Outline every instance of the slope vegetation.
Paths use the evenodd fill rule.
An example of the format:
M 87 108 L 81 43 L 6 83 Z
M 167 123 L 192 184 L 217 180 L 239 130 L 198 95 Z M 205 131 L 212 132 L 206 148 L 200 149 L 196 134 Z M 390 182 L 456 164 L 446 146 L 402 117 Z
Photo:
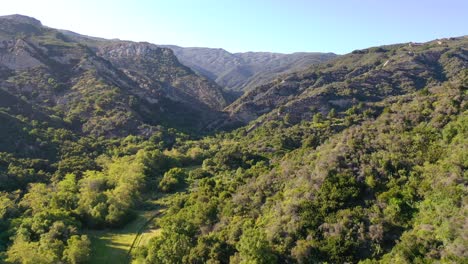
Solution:
M 0 18 L 0 84 L 1 88 L 35 106 L 46 108 L 72 125 L 76 131 L 91 135 L 119 136 L 131 134 L 149 134 L 159 125 L 194 131 L 200 131 L 213 119 L 220 115 L 219 111 L 227 105 L 221 88 L 207 79 L 197 75 L 190 69 L 180 63 L 170 50 L 146 43 L 139 43 L 90 39 L 80 41 L 57 30 L 42 26 L 40 22 L 31 18 L 15 15 Z

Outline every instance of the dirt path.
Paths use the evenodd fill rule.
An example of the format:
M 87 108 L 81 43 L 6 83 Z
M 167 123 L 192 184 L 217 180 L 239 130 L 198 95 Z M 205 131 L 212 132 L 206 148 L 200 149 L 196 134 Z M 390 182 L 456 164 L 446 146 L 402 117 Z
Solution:
M 119 264 L 130 263 L 132 250 L 140 245 L 141 238 L 143 233 L 154 219 L 162 214 L 163 209 L 158 209 L 151 211 L 140 211 L 136 219 L 129 223 L 121 229 L 97 230 L 91 230 L 86 233 L 92 241 L 91 264 Z
M 152 215 L 140 228 L 137 233 L 128 251 L 127 256 L 127 258 L 130 262 L 131 260 L 131 256 L 132 250 L 136 249 L 135 248 L 139 247 L 142 237 L 143 232 L 147 229 L 148 225 L 157 217 L 161 215 L 162 215 L 162 209 L 160 209 Z

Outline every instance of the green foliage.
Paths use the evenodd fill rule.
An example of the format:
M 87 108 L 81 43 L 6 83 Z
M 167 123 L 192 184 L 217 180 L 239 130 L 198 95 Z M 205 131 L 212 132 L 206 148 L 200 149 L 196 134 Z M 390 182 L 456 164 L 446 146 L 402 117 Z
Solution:
M 145 184 L 144 166 L 140 157 L 145 154 L 141 154 L 134 156 L 110 159 L 102 159 L 103 172 L 91 171 L 85 172 L 84 176 L 80 181 L 80 197 L 77 208 L 81 215 L 85 217 L 86 223 L 91 226 L 101 226 L 105 225 L 118 226 L 127 221 L 131 215 L 131 210 L 141 198 L 140 193 Z
M 148 249 L 148 255 L 145 260 L 146 263 L 151 264 L 162 263 L 166 264 L 175 263 L 187 263 L 187 258 L 190 254 L 191 242 L 191 238 L 186 235 L 175 232 L 163 234 L 161 236 L 156 238 L 150 243 L 150 247 Z
M 344 117 L 352 119 L 353 127 L 337 114 L 334 118 L 322 116 L 319 124 L 314 120 L 293 125 L 281 123 L 269 122 L 249 133 L 241 129 L 209 140 L 214 154 L 205 159 L 202 167 L 191 172 L 190 191 L 172 204 L 160 224 L 164 232 L 157 242 L 150 242 L 146 256 L 171 252 L 163 242 L 171 237 L 175 225 L 181 228 L 175 233 L 187 235 L 191 240 L 181 237 L 185 247 L 184 252 L 176 261 L 187 262 L 229 261 L 233 263 L 270 263 L 285 261 L 304 263 L 330 262 L 334 263 L 357 262 L 366 260 L 385 263 L 394 259 L 408 262 L 459 261 L 463 258 L 462 247 L 466 241 L 462 239 L 463 192 L 460 186 L 467 160 L 462 147 L 466 145 L 466 114 L 461 90 L 456 87 L 442 87 L 427 94 L 415 93 L 403 101 L 388 103 L 388 111 L 382 112 L 380 107 L 372 108 L 372 116 L 363 110 L 366 106 L 358 105 Z M 273 139 L 284 136 L 293 139 L 297 136 L 303 144 L 289 148 Z M 269 146 L 285 152 L 258 155 Z M 440 120 L 446 111 L 451 111 L 451 118 Z M 445 100 L 449 94 L 456 101 Z
M 261 229 L 249 228 L 244 231 L 237 246 L 239 254 L 238 260 L 233 260 L 237 258 L 234 256 L 230 261 L 236 263 L 236 262 L 248 264 L 248 263 L 263 264 L 276 263 L 277 259 L 273 253 L 264 233 L 263 233 Z
M 133 255 L 138 263 L 330 263 L 434 263 L 463 263 L 466 259 L 466 182 L 468 125 L 466 99 L 468 72 L 463 70 L 463 39 L 443 47 L 430 43 L 420 47 L 412 47 L 410 56 L 405 44 L 357 51 L 333 61 L 287 77 L 247 94 L 242 100 L 254 99 L 246 105 L 235 103 L 233 108 L 245 113 L 277 108 L 255 120 L 248 126 L 202 138 L 192 137 L 161 124 L 197 131 L 201 114 L 184 110 L 182 106 L 160 96 L 157 103 L 149 103 L 127 86 L 130 80 L 112 67 L 95 69 L 88 66 L 103 63 L 92 50 L 64 41 L 64 36 L 52 34 L 50 29 L 23 36 L 39 45 L 49 45 L 50 51 L 67 53 L 71 50 L 77 53 L 77 65 L 52 74 L 45 66 L 16 72 L 4 80 L 9 90 L 0 89 L 0 226 L 0 263 L 88 263 L 92 245 L 84 230 L 120 228 L 133 219 L 135 211 L 154 206 L 154 202 L 163 207 L 153 224 L 158 227 L 157 235 Z M 181 67 L 172 56 L 157 48 L 154 52 L 131 66 L 137 80 L 142 72 L 152 84 L 143 93 L 163 93 L 162 83 L 185 89 L 181 83 L 191 84 L 198 89 L 193 97 L 211 95 L 201 88 L 210 83 L 195 80 L 188 68 Z M 223 104 L 211 97 L 207 106 Z M 110 64 L 121 65 L 129 61 L 114 59 Z M 17 87 L 35 87 L 29 94 Z M 168 59 L 160 64 L 158 58 Z
M 63 253 L 63 258 L 67 263 L 74 264 L 85 263 L 89 260 L 90 254 L 90 249 L 91 243 L 87 236 L 84 235 L 80 236 L 74 235 L 67 241 L 67 245 Z
M 163 177 L 159 183 L 159 189 L 164 192 L 169 192 L 173 191 L 182 186 L 187 176 L 186 172 L 183 169 L 179 168 L 173 168 L 171 169 L 165 173 Z

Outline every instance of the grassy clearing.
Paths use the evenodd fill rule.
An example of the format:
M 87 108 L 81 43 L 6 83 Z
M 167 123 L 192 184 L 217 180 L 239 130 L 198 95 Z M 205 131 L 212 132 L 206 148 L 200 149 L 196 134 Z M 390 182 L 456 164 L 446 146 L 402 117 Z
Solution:
M 154 225 L 157 218 L 161 217 L 164 213 L 165 208 L 169 205 L 174 198 L 185 191 L 185 187 L 170 194 L 159 194 L 147 197 L 147 203 L 152 205 L 153 210 L 141 211 L 137 211 L 137 218 L 124 227 L 120 229 L 91 230 L 86 233 L 90 237 L 92 244 L 91 260 L 89 264 L 113 264 L 130 263 L 130 253 L 135 249 L 148 243 L 150 239 L 161 233 L 161 229 Z M 185 170 L 190 171 L 201 166 L 184 167 Z
M 91 264 L 110 264 L 129 263 L 128 252 L 139 232 L 146 224 L 159 210 L 155 210 L 153 211 L 142 211 L 138 212 L 138 217 L 133 221 L 126 225 L 124 228 L 116 230 L 109 230 L 89 231 L 87 233 L 90 238 L 92 243 Z M 151 229 L 143 233 L 144 235 L 140 241 L 139 245 L 143 245 L 142 240 L 146 243 L 152 236 L 149 234 L 152 234 Z

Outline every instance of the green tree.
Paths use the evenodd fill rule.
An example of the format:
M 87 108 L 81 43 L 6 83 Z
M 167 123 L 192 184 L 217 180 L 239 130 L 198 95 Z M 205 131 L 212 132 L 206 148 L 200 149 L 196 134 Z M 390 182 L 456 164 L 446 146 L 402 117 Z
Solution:
M 176 232 L 165 232 L 151 241 L 148 250 L 148 255 L 146 258 L 146 263 L 151 264 L 165 264 L 182 263 L 187 262 L 183 260 L 188 259 L 190 251 L 192 244 L 191 239 L 187 235 Z
M 107 196 L 105 192 L 107 188 L 107 180 L 105 174 L 101 172 L 92 171 L 88 171 L 84 173 L 84 177 L 79 181 L 80 187 L 80 192 L 78 204 L 78 212 L 84 219 L 87 225 L 92 226 L 98 226 L 103 224 L 105 220 L 107 213 Z
M 182 185 L 184 181 L 187 176 L 186 172 L 183 169 L 179 168 L 173 168 L 171 169 L 165 173 L 159 184 L 159 188 L 164 192 L 169 192 L 174 190 Z
M 318 112 L 319 113 L 314 114 L 313 118 L 313 122 L 316 123 L 320 123 L 322 121 L 323 117 L 322 113 Z
M 67 263 L 76 264 L 82 263 L 86 263 L 89 259 L 91 251 L 90 248 L 91 243 L 86 235 L 80 236 L 76 235 L 68 239 L 66 248 L 63 253 L 63 260 L 67 261 Z
M 241 237 L 239 242 L 236 246 L 237 250 L 238 250 L 241 261 L 240 263 L 251 264 L 269 264 L 277 262 L 277 258 L 270 247 L 269 243 L 266 239 L 266 235 L 261 229 L 257 228 L 249 228 L 244 231 Z

